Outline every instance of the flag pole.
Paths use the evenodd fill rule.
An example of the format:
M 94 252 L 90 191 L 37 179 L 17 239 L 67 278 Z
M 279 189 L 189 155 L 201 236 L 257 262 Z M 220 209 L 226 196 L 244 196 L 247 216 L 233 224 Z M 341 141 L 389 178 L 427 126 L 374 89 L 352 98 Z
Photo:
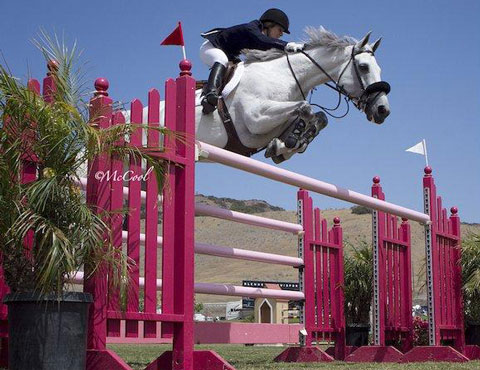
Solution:
M 428 161 L 428 157 L 426 144 L 426 140 L 424 139 L 421 141 L 423 142 L 423 146 L 425 154 L 426 165 L 427 167 L 429 166 Z
M 184 60 L 188 59 L 186 57 L 186 52 L 185 47 L 186 46 L 182 45 L 182 49 L 183 55 Z

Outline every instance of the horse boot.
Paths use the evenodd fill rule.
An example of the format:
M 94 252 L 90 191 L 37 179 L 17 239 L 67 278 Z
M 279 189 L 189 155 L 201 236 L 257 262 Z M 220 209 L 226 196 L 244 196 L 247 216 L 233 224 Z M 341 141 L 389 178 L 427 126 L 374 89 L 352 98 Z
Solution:
M 226 69 L 226 67 L 220 63 L 217 62 L 212 66 L 204 95 L 201 103 L 203 107 L 203 113 L 208 114 L 212 113 L 216 108 L 218 103 L 219 95 L 219 89 L 222 83 L 223 79 Z
M 306 124 L 301 118 L 297 117 L 289 126 L 286 131 L 283 132 L 280 137 L 275 139 L 270 142 L 265 153 L 265 157 L 268 158 L 278 156 L 290 150 L 298 149 L 302 135 L 306 128 Z
M 324 112 L 318 112 L 314 114 L 316 118 L 312 124 L 306 129 L 306 124 L 302 119 L 298 118 L 290 125 L 289 129 L 282 134 L 280 138 L 273 139 L 268 145 L 265 154 L 266 158 L 272 158 L 273 162 L 277 164 L 289 159 L 294 153 L 304 153 L 308 146 L 319 133 L 323 129 L 328 125 L 328 119 Z
M 302 135 L 299 141 L 299 148 L 298 153 L 304 153 L 308 146 L 319 133 L 322 130 L 328 125 L 328 119 L 324 111 L 315 113 L 316 118 L 315 123 L 310 126 Z

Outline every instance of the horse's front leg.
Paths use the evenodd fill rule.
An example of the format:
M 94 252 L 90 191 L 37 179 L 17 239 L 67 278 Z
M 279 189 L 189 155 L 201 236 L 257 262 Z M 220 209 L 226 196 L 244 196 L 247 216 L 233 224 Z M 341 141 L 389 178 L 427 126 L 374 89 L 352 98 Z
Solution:
M 250 133 L 257 135 L 267 134 L 271 132 L 287 122 L 291 121 L 295 118 L 299 117 L 309 123 L 315 116 L 311 107 L 306 101 L 292 102 L 287 102 L 267 101 L 258 106 L 258 104 L 250 104 L 246 103 L 243 108 L 245 113 L 249 112 L 250 119 L 245 119 L 245 124 Z M 257 106 L 252 110 L 251 106 Z
M 269 144 L 265 153 L 266 158 L 271 157 L 275 163 L 280 163 L 288 159 L 295 153 L 302 153 L 306 150 L 308 146 L 319 133 L 322 130 L 327 126 L 328 120 L 324 112 L 318 112 L 314 115 L 314 119 L 307 123 L 300 118 L 296 119 L 286 131 L 278 138 L 273 139 Z

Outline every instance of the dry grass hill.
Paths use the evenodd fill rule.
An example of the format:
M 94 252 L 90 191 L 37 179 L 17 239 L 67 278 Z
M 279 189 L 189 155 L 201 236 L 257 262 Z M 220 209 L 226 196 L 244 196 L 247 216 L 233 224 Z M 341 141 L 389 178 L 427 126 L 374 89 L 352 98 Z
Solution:
M 195 224 L 195 231 L 196 241 L 223 246 L 227 246 L 292 256 L 297 256 L 297 236 L 288 233 L 265 229 L 209 217 L 196 217 Z M 195 281 L 200 282 L 232 283 L 239 286 L 246 279 L 255 280 L 298 281 L 297 270 L 291 267 L 201 255 L 196 255 L 195 262 Z M 226 198 L 207 197 L 202 195 L 196 195 L 196 201 L 234 210 L 289 222 L 297 222 L 296 211 L 286 211 L 281 208 L 272 206 L 262 200 L 248 200 L 242 201 Z M 328 209 L 322 211 L 322 217 L 328 221 L 330 227 L 335 216 L 340 217 L 344 232 L 344 239 L 354 245 L 363 240 L 371 244 L 371 215 L 367 214 L 357 215 L 352 213 L 351 209 Z M 413 267 L 414 299 L 423 300 L 425 296 L 419 289 L 423 284 L 424 278 L 417 279 L 418 272 L 424 260 L 424 237 L 423 226 L 412 221 L 412 259 Z M 218 302 L 238 300 L 238 297 L 234 297 L 207 295 L 196 295 L 196 302 Z M 480 233 L 480 224 L 462 224 L 462 235 L 471 232 Z M 158 230 L 161 234 L 161 224 Z

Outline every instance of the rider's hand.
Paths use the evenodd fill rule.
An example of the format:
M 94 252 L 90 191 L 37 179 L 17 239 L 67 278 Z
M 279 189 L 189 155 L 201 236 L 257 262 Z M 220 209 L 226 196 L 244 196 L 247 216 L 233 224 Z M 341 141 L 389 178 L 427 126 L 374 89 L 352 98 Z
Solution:
M 293 53 L 298 52 L 303 50 L 305 46 L 306 45 L 302 43 L 290 42 L 286 44 L 285 49 L 286 52 L 290 52 Z

